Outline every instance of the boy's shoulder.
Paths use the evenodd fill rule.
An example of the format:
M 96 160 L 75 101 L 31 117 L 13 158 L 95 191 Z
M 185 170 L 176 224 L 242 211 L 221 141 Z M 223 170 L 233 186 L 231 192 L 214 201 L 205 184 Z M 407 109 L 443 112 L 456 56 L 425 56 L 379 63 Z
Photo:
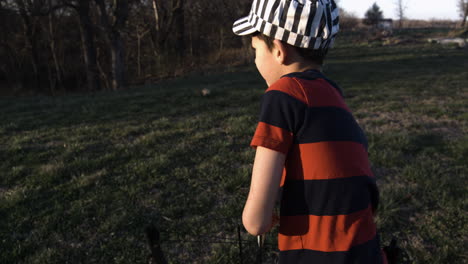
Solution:
M 266 93 L 274 91 L 283 93 L 288 95 L 300 101 L 305 102 L 307 101 L 303 90 L 302 87 L 297 79 L 291 76 L 283 76 L 278 80 L 274 83 L 265 91 Z
M 285 75 L 286 77 L 295 78 L 299 80 L 311 81 L 314 80 L 322 80 L 333 87 L 338 91 L 341 96 L 343 96 L 343 94 L 342 90 L 337 83 L 327 77 L 321 72 L 317 70 L 307 70 L 309 71 L 300 72 L 296 72 Z
M 315 97 L 314 99 L 332 96 L 333 97 L 338 97 L 342 100 L 342 93 L 341 89 L 337 84 L 326 77 L 320 71 L 311 70 L 303 72 L 295 72 L 284 75 L 267 89 L 266 92 L 276 91 L 284 93 L 294 98 L 307 104 L 311 103 L 311 99 Z M 324 93 L 330 95 L 325 97 Z M 329 93 L 331 89 L 333 92 Z

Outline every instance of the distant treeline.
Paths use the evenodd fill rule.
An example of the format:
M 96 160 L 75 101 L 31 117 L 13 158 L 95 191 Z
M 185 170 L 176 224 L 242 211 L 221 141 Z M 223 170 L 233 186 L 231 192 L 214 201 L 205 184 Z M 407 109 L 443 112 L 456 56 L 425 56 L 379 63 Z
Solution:
M 0 94 L 53 94 L 76 91 L 118 90 L 128 85 L 181 74 L 186 71 L 197 69 L 202 65 L 229 64 L 242 63 L 243 58 L 235 50 L 248 46 L 246 41 L 233 35 L 231 28 L 233 21 L 248 12 L 252 0 L 112 0 L 0 0 Z
M 231 30 L 232 23 L 238 18 L 248 13 L 252 0 L 74 0 L 0 0 L 0 95 L 11 94 L 59 94 L 78 91 L 118 90 L 133 84 L 139 84 L 167 77 L 178 76 L 190 71 L 220 66 L 242 64 L 251 59 L 249 39 L 236 37 Z M 342 31 L 360 31 L 369 32 L 361 19 L 340 9 L 340 24 Z M 455 23 L 448 21 L 406 21 L 402 26 L 447 26 Z

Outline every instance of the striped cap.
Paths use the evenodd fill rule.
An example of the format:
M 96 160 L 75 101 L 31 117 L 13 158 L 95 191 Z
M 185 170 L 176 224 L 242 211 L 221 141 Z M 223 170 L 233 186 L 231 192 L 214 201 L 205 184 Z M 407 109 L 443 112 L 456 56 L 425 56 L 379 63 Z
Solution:
M 233 26 L 233 32 L 238 35 L 247 35 L 255 32 L 259 32 L 270 37 L 281 40 L 291 45 L 302 48 L 308 48 L 318 50 L 325 50 L 332 46 L 335 38 L 339 30 L 339 13 L 338 8 L 334 0 L 254 0 L 249 15 L 236 21 Z

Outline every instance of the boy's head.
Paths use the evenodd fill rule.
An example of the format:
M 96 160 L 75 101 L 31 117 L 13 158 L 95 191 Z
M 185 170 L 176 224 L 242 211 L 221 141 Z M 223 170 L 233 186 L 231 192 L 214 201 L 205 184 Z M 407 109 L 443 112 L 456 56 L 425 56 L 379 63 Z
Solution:
M 253 36 L 252 43 L 254 47 L 259 46 L 266 49 L 271 52 L 278 48 L 285 51 L 288 55 L 293 54 L 297 60 L 305 61 L 311 64 L 322 65 L 329 48 L 333 45 L 334 39 L 339 30 L 339 16 L 338 9 L 334 0 L 254 0 L 249 15 L 236 21 L 233 26 L 234 33 L 241 36 L 249 35 Z M 257 63 L 260 73 L 262 72 Z M 258 43 L 262 41 L 265 45 Z M 264 64 L 269 64 L 266 60 Z

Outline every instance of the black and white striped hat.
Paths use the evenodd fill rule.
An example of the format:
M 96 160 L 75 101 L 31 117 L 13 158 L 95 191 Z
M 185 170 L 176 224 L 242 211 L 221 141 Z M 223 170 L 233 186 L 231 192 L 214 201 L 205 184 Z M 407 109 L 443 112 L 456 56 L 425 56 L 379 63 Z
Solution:
M 270 37 L 281 40 L 291 45 L 302 48 L 309 48 L 319 50 L 325 50 L 332 46 L 335 38 L 339 30 L 339 13 L 338 8 L 334 0 L 254 0 L 249 15 L 236 21 L 233 26 L 233 32 L 238 35 L 247 35 L 255 32 L 259 32 Z

